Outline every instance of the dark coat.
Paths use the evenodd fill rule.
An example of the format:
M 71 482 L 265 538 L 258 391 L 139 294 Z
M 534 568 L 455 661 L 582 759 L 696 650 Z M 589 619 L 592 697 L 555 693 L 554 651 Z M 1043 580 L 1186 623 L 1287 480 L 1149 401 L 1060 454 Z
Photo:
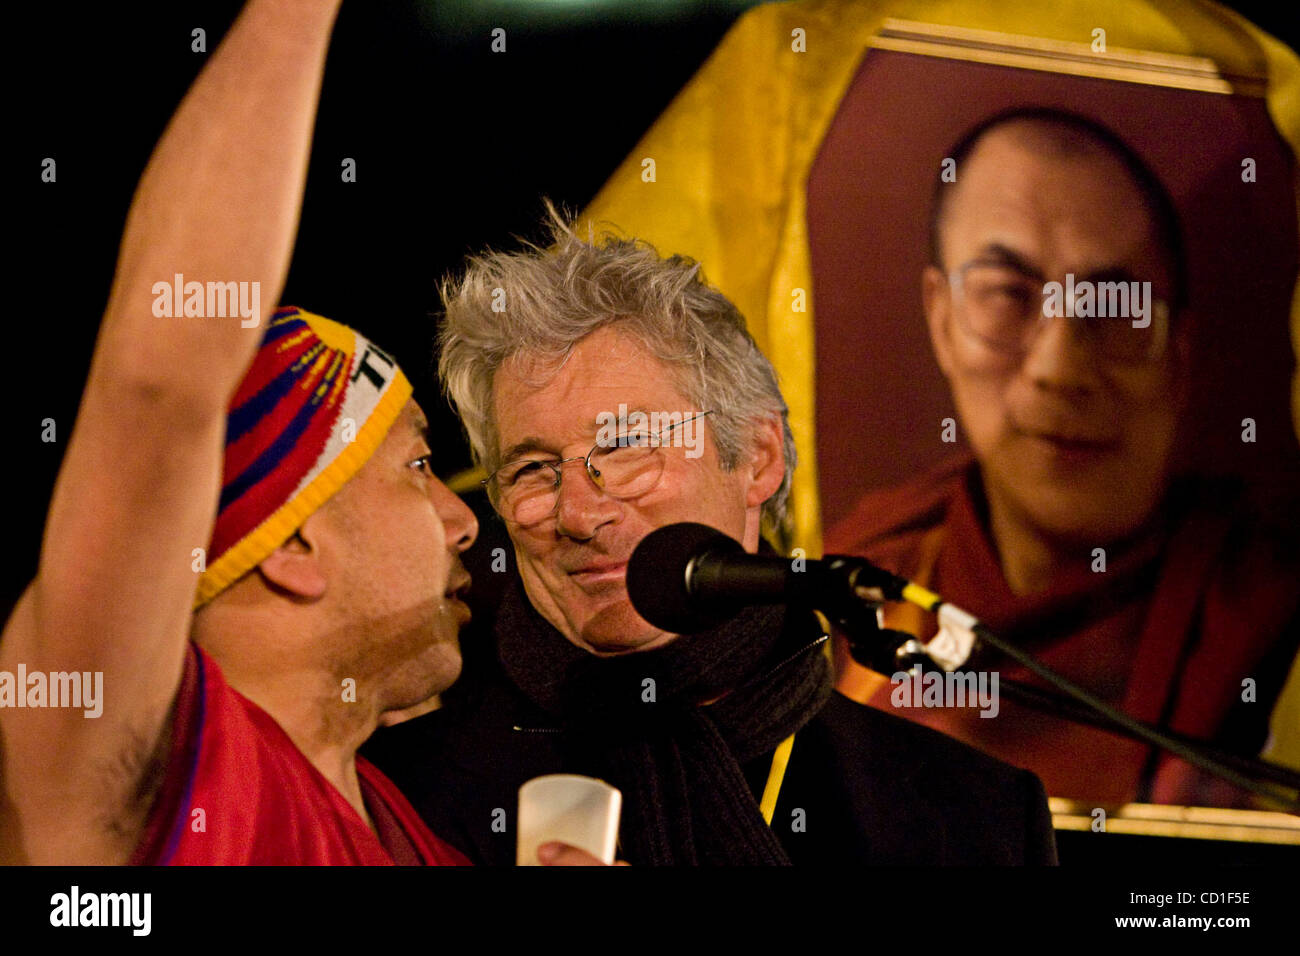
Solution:
M 1054 836 L 1043 786 L 1032 773 L 1010 766 L 940 733 L 835 694 L 797 735 L 772 824 L 793 864 L 1055 864 Z M 519 785 L 536 776 L 553 773 L 591 773 L 566 754 L 565 740 L 550 718 L 517 689 L 493 660 L 480 660 L 476 675 L 460 686 L 451 706 L 376 734 L 362 752 L 391 777 L 437 834 L 480 864 L 515 864 L 515 818 Z M 772 763 L 770 754 L 743 767 L 757 803 Z

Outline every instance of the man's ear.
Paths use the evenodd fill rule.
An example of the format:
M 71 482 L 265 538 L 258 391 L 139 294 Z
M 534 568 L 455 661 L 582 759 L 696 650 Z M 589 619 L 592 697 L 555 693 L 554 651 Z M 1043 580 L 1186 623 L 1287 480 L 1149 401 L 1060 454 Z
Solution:
M 780 488 L 785 475 L 784 437 L 783 420 L 779 417 L 770 417 L 756 430 L 753 446 L 745 464 L 750 471 L 750 484 L 746 500 L 747 508 L 759 507 L 771 497 Z
M 937 363 L 946 378 L 951 378 L 952 358 L 949 331 L 951 320 L 951 293 L 946 276 L 935 265 L 928 265 L 922 273 L 922 298 L 931 344 Z
M 259 564 L 257 570 L 272 589 L 288 594 L 298 600 L 312 601 L 320 599 L 326 591 L 326 581 L 309 526 L 311 522 L 310 516 L 307 523 L 275 551 Z

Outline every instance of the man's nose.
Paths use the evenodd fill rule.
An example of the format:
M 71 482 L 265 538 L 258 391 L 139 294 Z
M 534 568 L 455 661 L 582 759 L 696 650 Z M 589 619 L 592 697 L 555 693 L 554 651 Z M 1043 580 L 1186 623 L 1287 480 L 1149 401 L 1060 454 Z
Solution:
M 1081 321 L 1064 316 L 1039 317 L 1041 326 L 1022 363 L 1022 372 L 1037 385 L 1064 390 L 1087 390 L 1097 383 L 1096 360 Z
M 436 510 L 443 523 L 448 545 L 463 553 L 473 544 L 477 537 L 479 530 L 477 518 L 474 513 L 464 501 L 441 481 L 435 481 L 431 492 Z
M 587 471 L 584 461 L 578 460 L 565 466 L 559 488 L 556 513 L 557 533 L 580 540 L 590 539 L 601 525 L 617 516 L 620 504 L 597 487 Z

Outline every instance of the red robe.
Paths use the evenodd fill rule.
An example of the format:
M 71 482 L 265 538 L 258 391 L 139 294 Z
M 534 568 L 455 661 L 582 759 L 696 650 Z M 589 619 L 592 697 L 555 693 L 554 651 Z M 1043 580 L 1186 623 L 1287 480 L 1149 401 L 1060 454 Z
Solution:
M 1009 589 L 987 529 L 979 473 L 973 459 L 955 460 L 907 486 L 869 493 L 825 536 L 825 553 L 857 554 L 932 589 L 1107 703 L 1149 723 L 1160 724 L 1247 756 L 1257 754 L 1266 740 L 1268 716 L 1300 641 L 1300 558 L 1292 545 L 1264 534 L 1243 519 L 1238 500 L 1202 483 L 1181 483 L 1171 492 L 1163 526 L 1120 554 L 1107 549 L 1107 571 L 1097 574 L 1086 559 L 1043 594 L 1015 595 Z M 997 717 L 981 718 L 979 709 L 893 707 L 890 681 L 852 662 L 842 641 L 836 653 L 841 693 L 930 726 L 1039 775 L 1050 795 L 1109 804 L 1134 801 L 1211 806 L 1251 806 L 1247 794 L 1162 752 L 1150 770 L 1151 747 L 1002 699 Z M 934 617 L 910 606 L 889 605 L 885 624 L 929 640 L 938 629 Z M 994 666 L 1002 679 L 1047 686 L 1005 659 Z M 1242 701 L 1245 678 L 1255 680 L 1255 702 Z
M 312 765 L 270 715 L 228 685 L 214 659 L 192 644 L 176 705 L 172 747 L 163 784 L 131 862 L 136 864 L 263 865 L 401 864 L 468 865 L 466 858 L 433 834 L 394 785 L 363 757 L 355 758 L 364 801 L 377 830 L 372 830 L 339 791 Z

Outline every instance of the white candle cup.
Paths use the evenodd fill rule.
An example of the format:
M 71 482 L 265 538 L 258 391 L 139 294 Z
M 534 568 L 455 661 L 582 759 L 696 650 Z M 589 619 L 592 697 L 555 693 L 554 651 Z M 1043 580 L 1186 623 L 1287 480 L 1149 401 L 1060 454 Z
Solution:
M 555 774 L 533 778 L 520 787 L 517 820 L 517 866 L 541 866 L 537 853 L 538 847 L 547 842 L 560 841 L 588 852 L 607 864 L 614 864 L 621 805 L 621 791 L 600 780 L 582 775 Z

